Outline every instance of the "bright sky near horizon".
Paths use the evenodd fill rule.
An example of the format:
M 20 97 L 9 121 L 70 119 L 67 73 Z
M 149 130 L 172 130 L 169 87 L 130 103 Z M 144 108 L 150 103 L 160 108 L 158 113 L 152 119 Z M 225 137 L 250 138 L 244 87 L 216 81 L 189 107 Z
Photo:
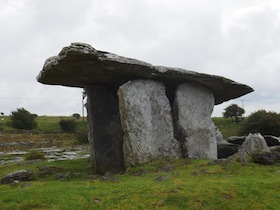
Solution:
M 234 103 L 244 107 L 247 115 L 261 109 L 269 111 L 280 112 L 280 44 L 280 0 L 234 0 L 140 0 L 136 1 L 128 0 L 51 0 L 1 0 L 0 9 L 1 44 L 0 53 L 1 70 L 0 83 L 0 111 L 7 115 L 12 111 L 22 107 L 33 113 L 40 115 L 69 115 L 82 112 L 82 89 L 57 86 L 44 85 L 36 81 L 36 77 L 43 66 L 46 59 L 59 53 L 62 48 L 69 45 L 73 42 L 82 42 L 90 44 L 96 49 L 111 52 L 119 55 L 138 59 L 156 65 L 178 67 L 203 73 L 219 75 L 250 86 L 254 88 L 254 92 L 242 97 L 222 104 L 215 107 L 213 116 L 222 116 L 223 109 Z

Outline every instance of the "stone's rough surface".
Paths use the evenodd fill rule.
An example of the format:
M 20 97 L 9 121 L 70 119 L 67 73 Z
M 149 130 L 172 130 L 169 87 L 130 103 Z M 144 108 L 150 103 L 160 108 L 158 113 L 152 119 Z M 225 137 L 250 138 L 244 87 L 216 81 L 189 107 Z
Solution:
M 238 145 L 242 145 L 244 143 L 247 136 L 232 136 L 228 138 L 227 141 L 227 142 Z
M 280 152 L 274 151 L 270 151 L 272 152 L 255 153 L 257 154 L 252 155 L 252 160 L 254 163 L 258 163 L 263 165 L 267 165 L 280 164 Z
M 87 44 L 78 43 L 74 43 L 69 46 L 62 49 L 58 56 L 52 57 L 46 60 L 43 70 L 38 75 L 37 79 L 40 83 L 78 87 L 84 87 L 89 84 L 98 84 L 108 86 L 113 86 L 117 87 L 131 80 L 138 79 L 151 79 L 161 81 L 165 84 L 168 89 L 176 89 L 177 86 L 185 82 L 194 82 L 203 85 L 213 92 L 215 100 L 215 104 L 219 104 L 225 101 L 242 96 L 253 91 L 253 89 L 247 86 L 222 77 L 204 74 L 177 68 L 173 68 L 156 66 L 137 60 L 123 57 L 106 52 L 99 51 Z
M 248 163 L 248 157 L 255 152 L 270 152 L 270 149 L 267 144 L 263 136 L 259 133 L 254 133 L 256 134 L 249 134 L 246 138 L 245 142 L 242 144 L 237 153 L 236 156 L 241 158 L 242 163 Z
M 124 134 L 124 153 L 125 165 L 128 167 L 147 162 L 156 158 L 165 157 L 174 157 L 172 158 L 180 157 L 180 149 L 179 142 L 174 137 L 174 131 L 173 127 L 170 104 L 165 94 L 165 88 L 162 83 L 149 80 L 134 80 L 136 81 L 131 81 L 121 86 L 118 91 L 119 102 L 122 126 Z
M 215 131 L 216 139 L 218 144 L 223 142 L 224 140 L 223 135 L 220 130 L 216 127 L 215 126 Z
M 269 135 L 264 135 L 264 137 L 266 141 L 266 142 L 269 147 L 274 146 L 280 145 L 280 139 L 277 137 Z
M 259 133 L 254 133 L 256 134 L 250 134 L 246 137 L 245 141 L 241 146 L 238 152 L 249 154 L 250 154 L 257 151 L 267 152 L 271 151 L 270 150 L 263 136 Z
M 214 124 L 211 119 L 211 115 L 213 110 L 214 104 L 214 98 L 211 91 L 199 85 L 190 83 L 186 83 L 179 86 L 176 92 L 176 97 L 174 103 L 174 109 L 175 137 L 180 141 L 183 154 L 187 157 L 192 158 L 202 158 L 217 159 L 217 143 L 215 133 L 215 128 Z
M 109 171 L 114 173 L 124 171 L 123 156 L 123 150 L 122 146 L 123 142 L 122 137 L 122 131 L 119 113 L 117 93 L 117 90 L 107 88 L 103 86 L 95 85 L 88 85 L 86 89 L 88 99 L 87 108 L 88 112 L 89 132 L 89 136 L 91 151 L 91 160 L 94 173 L 103 174 Z
M 240 145 L 231 144 L 231 143 L 224 142 L 219 144 L 218 145 L 218 159 L 222 159 L 230 157 L 232 155 L 233 155 L 238 152 L 238 150 L 240 147 Z
M 20 171 L 15 171 L 11 173 L 6 175 L 5 177 L 1 179 L 1 184 L 6 184 L 11 183 L 16 180 L 19 181 L 31 181 L 35 179 L 35 177 L 34 172 L 25 170 L 18 170 Z

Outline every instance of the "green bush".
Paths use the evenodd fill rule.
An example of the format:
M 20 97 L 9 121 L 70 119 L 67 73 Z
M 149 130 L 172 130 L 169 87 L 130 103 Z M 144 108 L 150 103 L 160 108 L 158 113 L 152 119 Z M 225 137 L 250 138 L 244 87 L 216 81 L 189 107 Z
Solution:
M 60 127 L 63 132 L 67 132 L 72 133 L 77 131 L 78 126 L 76 121 L 72 119 L 68 120 L 63 119 L 59 121 Z
M 267 112 L 264 110 L 260 110 L 256 112 L 255 112 L 248 116 L 246 120 L 245 120 L 240 128 L 239 134 L 242 135 L 246 135 L 249 133 L 260 133 L 263 135 L 269 135 L 280 136 L 280 115 L 274 112 Z
M 73 117 L 77 119 L 77 120 L 80 119 L 81 116 L 79 115 L 81 114 L 75 113 L 71 116 Z
M 38 159 L 45 160 L 46 158 L 44 155 L 44 153 L 40 151 L 34 150 L 31 151 L 24 155 L 24 159 L 27 160 L 34 160 Z
M 17 111 L 12 112 L 10 118 L 11 121 L 7 124 L 10 126 L 15 129 L 26 130 L 31 130 L 36 128 L 37 127 L 37 123 L 35 120 L 35 119 L 37 116 L 36 114 L 32 114 L 28 111 L 23 108 L 19 108 L 21 109 L 17 109 Z
M 88 136 L 88 132 L 87 128 L 79 128 L 76 133 L 75 135 L 77 144 L 87 144 L 89 143 Z

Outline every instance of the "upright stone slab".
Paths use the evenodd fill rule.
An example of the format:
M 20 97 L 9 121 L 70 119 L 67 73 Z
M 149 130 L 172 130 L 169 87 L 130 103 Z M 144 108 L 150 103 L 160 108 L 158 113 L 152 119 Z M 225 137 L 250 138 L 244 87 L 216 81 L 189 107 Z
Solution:
M 90 85 L 86 87 L 86 91 L 88 99 L 87 103 L 88 117 L 91 160 L 93 172 L 99 174 L 103 174 L 108 171 L 116 173 L 117 172 L 124 171 L 123 148 L 122 147 L 123 142 L 122 137 L 122 131 L 119 113 L 118 101 L 117 94 L 117 90 L 111 89 L 110 88 L 98 85 Z
M 215 133 L 215 128 L 214 124 L 211 119 L 211 115 L 213 110 L 214 104 L 214 98 L 212 92 L 200 85 L 192 83 L 184 83 L 177 88 L 174 103 L 174 119 L 176 138 L 180 141 L 182 150 L 183 156 L 191 158 L 200 158 L 217 159 L 217 145 Z
M 176 158 L 181 156 L 179 142 L 174 137 L 173 121 L 171 113 L 171 109 L 169 101 L 165 94 L 165 87 L 162 83 L 149 80 L 136 80 L 134 81 L 130 81 L 119 88 L 118 93 L 121 119 L 124 135 L 124 155 L 125 165 L 128 167 L 147 162 L 154 159 L 162 157 L 169 157 Z

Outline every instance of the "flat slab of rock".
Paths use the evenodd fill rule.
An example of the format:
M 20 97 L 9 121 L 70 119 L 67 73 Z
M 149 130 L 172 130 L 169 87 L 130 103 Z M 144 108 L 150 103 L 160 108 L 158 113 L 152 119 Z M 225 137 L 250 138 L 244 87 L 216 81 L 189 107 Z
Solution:
M 165 93 L 165 88 L 162 83 L 149 80 L 134 80 L 136 81 L 131 81 L 121 86 L 118 91 L 120 114 L 124 136 L 123 138 L 124 160 L 126 167 L 136 166 L 136 165 L 150 161 L 154 159 L 165 157 L 174 158 L 182 157 L 179 142 L 174 138 L 173 119 L 171 113 L 171 109 L 169 101 Z
M 70 46 L 63 48 L 59 55 L 47 59 L 42 70 L 37 77 L 38 81 L 45 84 L 69 86 L 76 87 L 80 87 L 84 88 L 86 85 L 95 84 L 118 87 L 130 80 L 141 79 L 151 79 L 163 82 L 166 85 L 167 89 L 175 89 L 179 85 L 186 82 L 192 82 L 201 84 L 211 90 L 215 99 L 215 104 L 219 104 L 225 101 L 242 96 L 253 91 L 253 89 L 249 86 L 232 81 L 223 77 L 199 73 L 178 68 L 154 66 L 148 63 L 134 59 L 123 57 L 111 53 L 95 50 L 91 45 L 80 43 L 73 43 Z
M 191 158 L 202 158 L 217 159 L 217 143 L 214 123 L 212 122 L 211 117 L 214 105 L 214 98 L 211 92 L 207 89 L 200 85 L 196 84 L 188 83 L 184 83 L 178 87 L 176 93 L 176 97 L 174 101 L 174 111 L 175 137 L 180 141 L 182 150 L 183 156 Z

